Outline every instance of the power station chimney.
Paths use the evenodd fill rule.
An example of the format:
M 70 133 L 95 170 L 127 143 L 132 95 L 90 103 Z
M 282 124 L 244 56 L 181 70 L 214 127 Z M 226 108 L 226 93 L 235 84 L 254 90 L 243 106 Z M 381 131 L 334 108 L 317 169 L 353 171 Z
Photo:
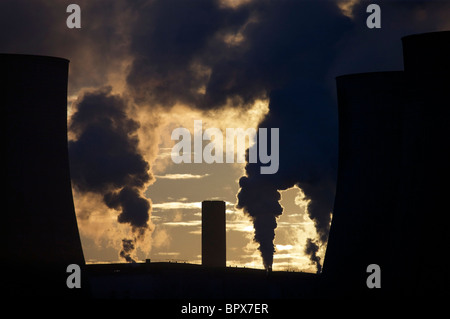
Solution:
M 202 201 L 202 265 L 207 266 L 222 267 L 226 267 L 226 238 L 225 205 L 225 201 Z
M 51 296 L 55 298 L 81 296 L 84 285 L 82 281 L 82 289 L 69 289 L 65 282 L 71 273 L 67 273 L 67 267 L 72 263 L 84 268 L 84 259 L 73 202 L 69 168 L 67 130 L 67 112 L 68 60 L 54 57 L 11 54 L 0 54 L 0 71 L 2 87 L 1 105 L 2 109 L 4 146 L 2 154 L 4 169 L 2 196 L 2 211 L 0 223 L 2 227 L 1 280 L 1 286 L 7 295 L 47 298 Z

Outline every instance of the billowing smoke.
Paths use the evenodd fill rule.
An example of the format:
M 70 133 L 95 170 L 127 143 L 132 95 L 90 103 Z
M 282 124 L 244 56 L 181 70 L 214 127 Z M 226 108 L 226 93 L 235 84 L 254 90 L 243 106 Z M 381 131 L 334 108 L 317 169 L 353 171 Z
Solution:
M 133 263 L 137 262 L 131 257 L 131 253 L 135 250 L 134 241 L 132 240 L 123 239 L 122 242 L 122 247 L 123 247 L 119 254 L 120 256 L 120 257 L 124 258 L 127 262 Z
M 151 203 L 142 194 L 152 177 L 149 173 L 150 168 L 138 149 L 137 131 L 139 124 L 127 116 L 127 100 L 119 96 L 111 94 L 110 88 L 99 90 L 84 94 L 76 104 L 76 111 L 71 118 L 70 131 L 76 135 L 75 139 L 69 142 L 69 150 L 71 161 L 71 175 L 74 188 L 82 193 L 90 192 L 102 195 L 105 205 L 120 212 L 118 219 L 118 223 L 125 223 L 130 224 L 134 238 L 129 240 L 123 239 L 123 248 L 119 255 L 128 261 L 132 261 L 130 254 L 135 246 L 131 243 L 144 239 L 145 234 L 149 227 L 148 223 L 150 215 Z
M 262 163 L 246 164 L 246 174 L 239 182 L 241 188 L 238 194 L 238 208 L 242 208 L 253 219 L 255 231 L 255 239 L 259 244 L 264 266 L 271 267 L 273 260 L 275 229 L 277 225 L 276 219 L 283 211 L 279 203 L 280 197 L 279 191 L 288 189 L 296 185 L 302 189 L 309 203 L 308 210 L 310 217 L 314 222 L 322 244 L 327 241 L 335 188 L 337 149 L 337 115 L 332 94 L 325 79 L 328 71 L 334 60 L 334 48 L 349 27 L 349 21 L 340 13 L 335 4 L 328 2 L 287 2 L 272 9 L 268 15 L 273 32 L 282 35 L 276 41 L 280 50 L 272 49 L 273 54 L 270 58 L 277 62 L 283 55 L 290 68 L 283 71 L 283 78 L 289 80 L 280 88 L 274 86 L 270 93 L 269 115 L 260 123 L 260 127 L 279 128 L 279 171 L 272 175 L 261 175 L 259 169 Z M 315 16 L 312 22 L 310 16 Z M 319 19 L 318 12 L 322 12 Z
M 107 206 L 117 210 L 122 210 L 117 220 L 121 223 L 129 223 L 132 227 L 133 232 L 140 236 L 144 235 L 149 217 L 150 204 L 149 201 L 141 196 L 139 188 L 127 186 L 124 186 L 120 191 L 105 194 L 104 199 Z
M 138 103 L 163 106 L 169 108 L 178 103 L 206 111 L 226 106 L 245 108 L 257 99 L 270 98 L 270 114 L 259 127 L 280 128 L 280 170 L 274 175 L 260 175 L 260 163 L 246 164 L 246 176 L 241 178 L 237 205 L 254 220 L 255 240 L 259 245 L 265 267 L 271 267 L 273 260 L 276 219 L 282 212 L 279 191 L 297 185 L 303 189 L 307 199 L 311 199 L 308 211 L 315 223 L 322 243 L 327 239 L 334 193 L 336 167 L 337 119 L 332 93 L 325 79 L 335 57 L 336 48 L 344 33 L 350 29 L 350 20 L 342 14 L 336 3 L 325 1 L 249 1 L 235 8 L 225 7 L 221 1 L 197 1 L 190 3 L 183 1 L 155 1 L 139 8 L 139 17 L 132 25 L 131 53 L 135 57 L 127 78 L 128 87 Z
M 221 1 L 202 0 L 192 1 L 176 0 L 174 1 L 154 1 L 138 8 L 138 17 L 132 26 L 131 51 L 135 57 L 127 78 L 127 84 L 137 102 L 153 106 L 160 105 L 167 109 L 178 103 L 207 111 L 228 105 L 241 107 L 249 104 L 265 94 L 265 88 L 258 69 L 250 69 L 248 63 L 251 58 L 248 54 L 254 54 L 253 50 L 248 50 L 246 44 L 232 43 L 226 40 L 252 27 L 250 6 L 243 6 L 236 10 L 219 6 Z
M 248 177 L 242 177 L 239 182 L 241 189 L 238 195 L 239 201 L 238 205 L 242 205 L 245 201 L 245 206 L 237 206 L 243 209 L 252 218 L 254 226 L 255 232 L 254 240 L 260 244 L 259 249 L 262 255 L 263 263 L 265 268 L 271 268 L 273 261 L 274 246 L 273 241 L 275 237 L 276 219 L 282 212 L 282 208 L 279 202 L 281 197 L 275 185 L 263 180 L 260 173 L 252 174 Z M 247 167 L 254 166 L 251 164 L 247 164 Z M 258 185 L 257 190 L 254 185 Z
M 319 249 L 319 245 L 314 241 L 310 238 L 308 238 L 306 243 L 305 252 L 309 257 L 310 255 L 310 260 L 315 264 L 316 268 L 318 274 L 321 273 L 322 267 L 320 262 L 321 258 L 317 255 Z
M 300 79 L 284 89 L 272 92 L 270 104 L 271 114 L 261 123 L 261 127 L 280 127 L 279 153 L 280 163 L 279 171 L 272 175 L 261 175 L 259 171 L 260 163 L 246 164 L 246 175 L 239 180 L 241 189 L 238 195 L 238 207 L 242 208 L 253 218 L 255 231 L 255 239 L 260 245 L 260 249 L 265 267 L 270 267 L 273 259 L 274 246 L 273 241 L 277 224 L 276 219 L 282 212 L 282 208 L 279 203 L 280 197 L 279 191 L 288 189 L 296 185 L 302 189 L 305 195 L 305 199 L 310 201 L 307 208 L 310 218 L 314 221 L 319 238 L 320 244 L 326 243 L 330 224 L 331 214 L 334 198 L 337 156 L 336 125 L 335 114 L 332 110 L 333 102 L 327 89 L 320 85 L 312 85 L 306 80 Z M 263 217 L 264 223 L 258 222 Z
M 259 245 L 265 267 L 271 267 L 273 260 L 276 219 L 282 212 L 279 191 L 297 185 L 303 189 L 307 199 L 311 199 L 308 209 L 310 216 L 315 223 L 322 243 L 327 239 L 334 194 L 336 166 L 337 117 L 328 83 L 324 81 L 335 56 L 335 49 L 343 35 L 350 27 L 350 20 L 343 15 L 335 3 L 326 1 L 252 1 L 235 8 L 224 8 L 219 1 L 196 1 L 189 4 L 183 1 L 156 1 L 139 8 L 139 17 L 132 26 L 131 52 L 135 58 L 127 78 L 128 87 L 139 103 L 163 106 L 167 108 L 179 103 L 206 111 L 226 106 L 245 108 L 257 99 L 270 98 L 270 114 L 259 127 L 280 128 L 280 169 L 275 175 L 260 175 L 260 163 L 246 164 L 246 176 L 241 178 L 237 205 L 254 220 L 255 240 Z

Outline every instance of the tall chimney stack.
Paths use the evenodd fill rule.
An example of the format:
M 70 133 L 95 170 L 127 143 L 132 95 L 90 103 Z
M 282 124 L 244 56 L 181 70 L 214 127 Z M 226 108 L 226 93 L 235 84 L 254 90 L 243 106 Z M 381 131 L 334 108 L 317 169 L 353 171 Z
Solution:
M 202 201 L 202 265 L 206 266 L 221 267 L 226 267 L 226 237 L 225 214 L 225 201 Z

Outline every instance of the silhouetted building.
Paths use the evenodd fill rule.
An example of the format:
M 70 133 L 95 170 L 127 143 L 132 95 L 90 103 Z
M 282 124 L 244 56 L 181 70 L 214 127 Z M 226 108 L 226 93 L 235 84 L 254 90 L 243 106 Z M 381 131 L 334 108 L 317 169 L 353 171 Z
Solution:
M 403 38 L 405 71 L 356 74 L 337 77 L 337 84 L 339 111 L 339 151 L 338 178 L 333 216 L 324 266 L 326 281 L 332 292 L 344 296 L 397 296 L 440 294 L 444 292 L 446 269 L 442 266 L 441 259 L 446 249 L 446 225 L 443 221 L 447 205 L 448 187 L 444 186 L 450 177 L 450 156 L 448 150 L 450 139 L 450 31 L 409 36 Z M 378 264 L 381 268 L 381 289 L 369 289 L 365 283 L 369 274 L 366 270 L 369 264 Z
M 226 265 L 226 231 L 225 208 L 225 201 L 202 201 L 202 265 L 206 266 L 225 267 Z
M 2 79 L 2 93 L 1 102 L 4 122 L 2 126 L 4 142 L 3 156 L 4 172 L 2 198 L 2 232 L 1 275 L 2 287 L 6 295 L 22 295 L 34 297 L 48 297 L 79 296 L 80 290 L 67 288 L 66 280 L 69 275 L 66 271 L 68 264 L 77 264 L 83 268 L 84 260 L 74 208 L 69 170 L 67 132 L 67 108 L 68 60 L 52 57 L 6 54 L 0 54 L 0 72 Z
M 309 273 L 278 271 L 274 271 L 270 276 L 266 276 L 266 270 L 258 269 L 230 267 L 205 267 L 196 264 L 151 262 L 153 263 L 90 264 L 86 265 L 86 271 L 89 276 L 92 288 L 92 297 L 101 298 L 153 299 L 158 303 L 162 299 L 193 300 L 198 299 L 230 299 L 235 300 L 244 299 L 262 302 L 267 299 L 286 298 L 291 304 L 293 298 L 314 298 L 321 297 L 323 292 L 317 288 L 318 275 Z

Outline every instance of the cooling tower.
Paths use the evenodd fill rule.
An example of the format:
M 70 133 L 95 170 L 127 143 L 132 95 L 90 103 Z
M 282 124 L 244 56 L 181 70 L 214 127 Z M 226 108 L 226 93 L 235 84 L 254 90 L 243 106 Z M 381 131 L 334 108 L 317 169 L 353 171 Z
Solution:
M 221 267 L 226 267 L 226 231 L 225 208 L 225 201 L 202 201 L 202 265 L 206 266 Z
M 69 275 L 66 271 L 68 265 L 75 264 L 84 267 L 84 260 L 73 202 L 69 170 L 67 131 L 67 93 L 69 61 L 61 58 L 24 55 L 0 54 L 0 63 L 2 82 L 2 107 L 4 122 L 3 126 L 5 143 L 3 153 L 5 169 L 3 196 L 2 219 L 3 237 L 1 260 L 2 274 L 2 286 L 7 294 L 34 297 L 70 297 L 83 295 L 79 289 L 69 289 L 66 284 L 66 280 Z
M 448 78 L 448 71 L 450 68 L 450 43 L 449 39 L 450 35 L 450 31 L 445 31 L 441 32 L 435 32 L 410 35 L 402 38 L 403 52 L 404 68 L 406 72 L 410 72 L 418 74 L 442 74 L 447 74 Z
M 419 295 L 428 297 L 446 292 L 448 279 L 447 271 L 443 264 L 448 241 L 446 220 L 448 200 L 448 189 L 447 182 L 450 178 L 450 154 L 449 150 L 450 136 L 450 31 L 420 34 L 407 36 L 402 39 L 407 92 L 405 97 L 408 101 L 402 120 L 402 145 L 401 182 L 399 192 L 399 204 L 395 223 L 399 229 L 395 249 L 396 257 L 400 259 L 402 265 L 396 272 L 397 293 Z
M 399 124 L 403 105 L 403 72 L 383 72 L 343 76 L 337 78 L 339 129 L 339 152 L 338 175 L 335 202 L 332 222 L 324 265 L 324 274 L 331 275 L 335 281 L 333 286 L 338 290 L 344 287 L 352 292 L 366 289 L 366 266 L 376 263 L 384 270 L 390 256 L 383 250 L 389 247 L 391 230 L 391 219 L 396 208 L 397 192 L 399 179 L 401 131 Z M 383 280 L 387 276 L 383 272 Z
M 441 264 L 446 241 L 444 219 L 448 186 L 444 186 L 450 176 L 448 145 L 450 141 L 450 72 L 448 60 L 449 55 L 450 32 L 441 32 L 403 37 L 405 66 L 405 71 L 346 75 L 337 78 L 339 125 L 339 152 L 338 177 L 333 217 L 323 271 L 331 288 L 331 293 L 341 296 L 370 297 L 426 296 L 443 293 L 446 274 Z M 371 264 L 378 264 L 381 270 L 381 288 L 368 288 L 366 281 L 370 274 L 366 268 Z

